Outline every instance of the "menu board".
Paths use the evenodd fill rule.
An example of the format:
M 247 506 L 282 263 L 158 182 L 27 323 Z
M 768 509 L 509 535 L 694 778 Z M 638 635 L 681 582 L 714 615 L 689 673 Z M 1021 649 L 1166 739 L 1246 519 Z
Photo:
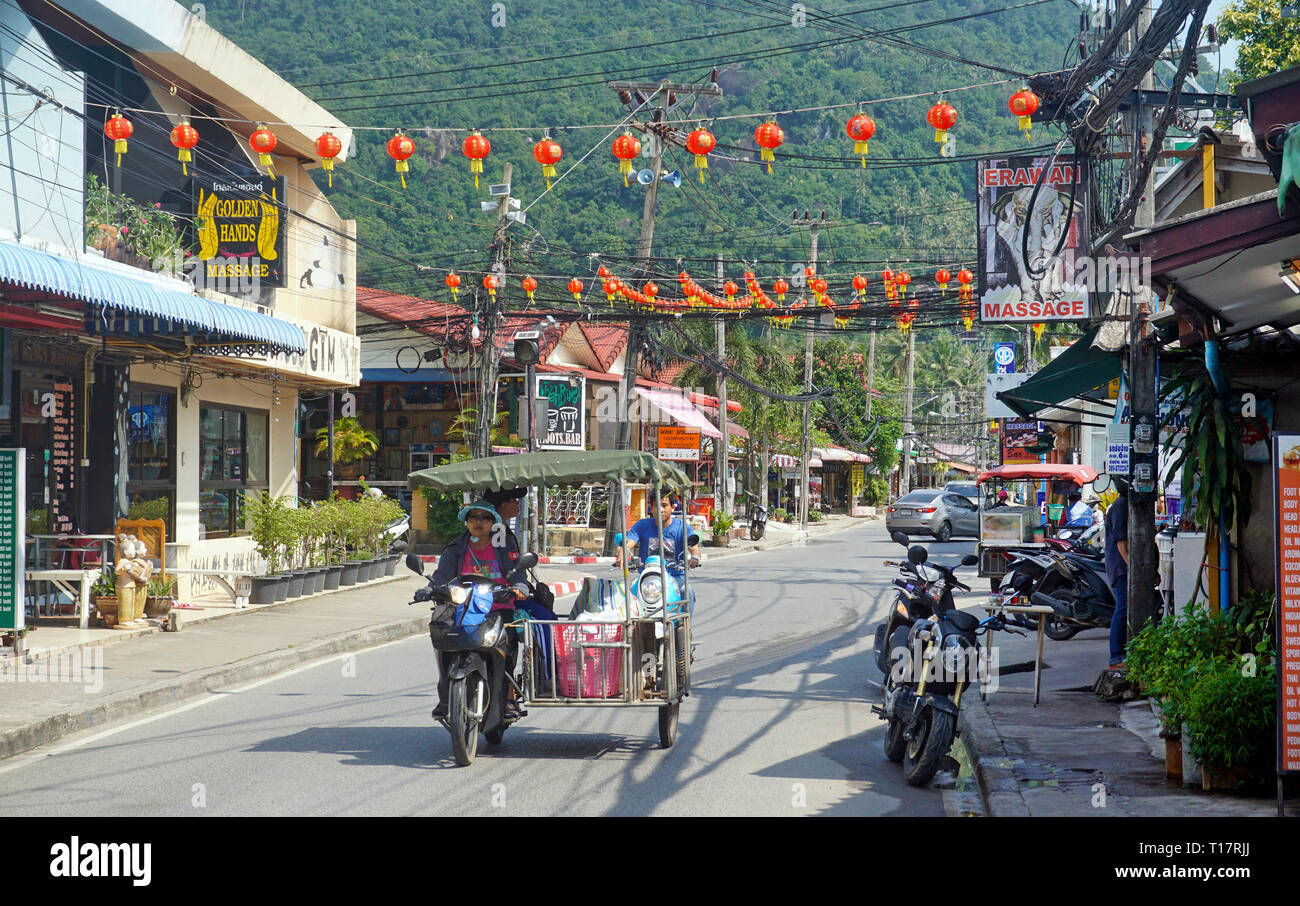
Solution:
M 1041 461 L 1040 455 L 1028 452 L 1028 448 L 1037 442 L 1040 426 L 1038 421 L 1021 421 L 1005 420 L 1002 429 L 1002 464 L 1016 464 L 1037 463 Z
M 25 449 L 0 449 L 0 631 L 16 631 L 24 628 L 23 590 L 24 580 L 22 567 L 24 554 L 25 504 Z
M 660 425 L 657 430 L 658 458 L 665 461 L 698 461 L 700 457 L 700 429 Z
M 1278 731 L 1278 772 L 1300 772 L 1300 434 L 1280 435 L 1274 434 L 1274 468 L 1276 477 L 1275 526 L 1277 542 L 1277 588 L 1279 609 L 1278 636 L 1279 672 Z
M 51 422 L 50 478 L 51 484 L 51 532 L 58 534 L 71 532 L 75 525 L 72 511 L 76 469 L 74 430 L 74 399 L 72 384 L 56 383 L 54 389 L 54 412 Z

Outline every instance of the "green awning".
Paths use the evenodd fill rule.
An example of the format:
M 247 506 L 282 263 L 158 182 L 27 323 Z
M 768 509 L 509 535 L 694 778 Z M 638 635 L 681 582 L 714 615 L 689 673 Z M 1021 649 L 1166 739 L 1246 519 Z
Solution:
M 1119 352 L 1107 352 L 1093 347 L 1092 343 L 1101 325 L 1088 331 L 1048 365 L 1015 388 L 997 393 L 997 398 L 1025 418 L 1042 410 L 1056 406 L 1066 400 L 1077 397 L 1119 378 L 1121 373 L 1121 357 Z
M 448 464 L 410 473 L 407 484 L 410 489 L 425 487 L 441 491 L 475 491 L 502 490 L 536 485 L 546 487 L 623 480 L 636 483 L 661 484 L 672 490 L 685 490 L 691 486 L 690 480 L 682 470 L 645 452 L 616 451 L 548 451 L 487 457 Z

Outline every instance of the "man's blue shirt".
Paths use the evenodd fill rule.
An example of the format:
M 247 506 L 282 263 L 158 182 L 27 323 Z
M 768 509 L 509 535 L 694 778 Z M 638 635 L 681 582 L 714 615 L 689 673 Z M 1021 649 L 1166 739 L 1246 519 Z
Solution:
M 658 553 L 659 547 L 658 529 L 655 520 L 649 516 L 636 522 L 628 533 L 627 538 L 635 543 L 637 555 L 644 561 L 650 556 Z M 668 565 L 678 565 L 686 550 L 687 533 L 685 523 L 681 519 L 674 516 L 670 523 L 663 528 L 663 540 L 666 553 L 665 560 Z

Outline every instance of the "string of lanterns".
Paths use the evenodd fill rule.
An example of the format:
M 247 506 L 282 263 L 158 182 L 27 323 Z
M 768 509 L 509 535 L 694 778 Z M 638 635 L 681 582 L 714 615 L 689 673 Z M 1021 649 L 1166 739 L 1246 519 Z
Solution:
M 853 151 L 865 168 L 870 140 L 876 135 L 877 125 L 870 116 L 858 112 L 846 122 L 845 131 L 854 142 Z M 775 120 L 769 120 L 755 128 L 754 139 L 769 175 L 773 172 L 774 152 L 785 142 L 785 132 Z M 694 157 L 700 181 L 704 182 L 710 153 L 717 148 L 717 138 L 708 129 L 700 127 L 690 132 L 684 145 Z M 1040 107 L 1039 97 L 1026 87 L 1011 95 L 1008 105 L 1027 141 L 1031 140 L 1031 117 Z M 264 124 L 258 122 L 248 141 L 261 166 L 274 178 L 273 152 L 279 143 L 275 133 Z M 484 162 L 492 150 L 489 140 L 476 128 L 462 142 L 462 153 L 468 159 L 477 189 Z M 409 168 L 408 160 L 416 151 L 414 140 L 399 129 L 387 142 L 386 149 L 395 162 L 395 169 L 404 189 Z M 927 120 L 935 130 L 935 142 L 945 144 L 958 119 L 957 109 L 942 98 L 928 110 Z M 633 167 L 632 162 L 641 152 L 641 142 L 629 131 L 615 138 L 611 148 L 627 187 Z M 555 166 L 563 156 L 563 148 L 548 134 L 533 147 L 533 156 L 541 166 L 548 190 L 556 174 Z M 127 149 L 127 141 L 133 133 L 133 123 L 120 112 L 115 112 L 104 123 L 104 135 L 113 141 L 118 167 Z M 188 163 L 192 161 L 192 149 L 199 143 L 199 133 L 187 119 L 171 130 L 170 140 L 177 149 L 183 172 L 188 175 Z M 327 130 L 316 139 L 315 147 L 331 186 L 336 157 L 342 152 L 342 142 Z

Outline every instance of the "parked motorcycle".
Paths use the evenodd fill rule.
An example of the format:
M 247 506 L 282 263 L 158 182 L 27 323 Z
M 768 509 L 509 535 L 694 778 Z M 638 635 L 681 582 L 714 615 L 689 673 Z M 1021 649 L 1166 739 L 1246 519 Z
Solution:
M 507 682 L 522 697 L 520 685 L 510 673 L 507 662 L 511 651 L 513 630 L 507 626 L 509 610 L 492 610 L 493 605 L 514 600 L 511 587 L 495 585 L 491 579 L 476 575 L 461 575 L 442 585 L 429 584 L 416 592 L 414 601 L 431 601 L 430 636 L 436 651 L 449 653 L 448 714 L 443 723 L 451 733 L 453 754 L 458 765 L 467 766 L 474 761 L 480 731 L 490 744 L 498 744 L 512 721 L 505 718 Z M 532 569 L 538 562 L 535 553 L 525 553 L 516 562 L 520 570 Z M 406 564 L 421 576 L 424 572 L 423 562 L 415 555 L 407 555 Z
M 905 780 L 916 787 L 930 782 L 956 736 L 958 711 L 962 693 L 978 675 L 978 637 L 982 632 L 1006 628 L 1005 619 L 998 614 L 981 621 L 971 614 L 955 609 L 951 589 L 971 590 L 956 578 L 953 568 L 928 563 L 928 552 L 920 544 L 909 547 L 907 535 L 896 531 L 890 537 L 907 549 L 907 562 L 886 561 L 886 565 L 899 566 L 901 576 L 892 581 L 898 592 L 886 622 L 877 628 L 875 640 L 876 664 L 884 676 L 884 701 L 871 710 L 888 722 L 884 744 L 886 758 L 903 763 Z M 975 565 L 979 558 L 970 553 L 961 560 L 961 566 Z
M 753 503 L 750 514 L 749 529 L 750 540 L 758 541 L 764 537 L 767 518 L 767 507 L 754 495 L 749 495 Z
M 1104 560 L 1090 555 L 1071 551 L 1042 550 L 1022 551 L 1004 575 L 1000 589 L 1000 594 L 1014 593 L 1033 604 L 1053 607 L 1054 614 L 1046 621 L 1045 634 L 1054 640 L 1067 640 L 1086 628 L 1109 627 L 1115 607 L 1114 597 L 1106 580 Z

